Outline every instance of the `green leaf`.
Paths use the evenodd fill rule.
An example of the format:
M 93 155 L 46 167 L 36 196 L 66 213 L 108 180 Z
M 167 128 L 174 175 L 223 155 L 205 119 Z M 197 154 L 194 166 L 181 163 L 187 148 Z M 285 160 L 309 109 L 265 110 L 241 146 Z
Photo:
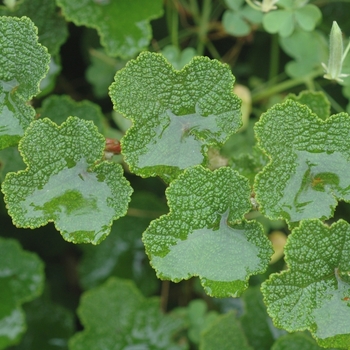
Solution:
M 134 56 L 147 47 L 152 36 L 149 21 L 162 15 L 162 0 L 135 0 L 131 1 L 125 0 L 112 1 L 84 0 L 57 0 L 57 4 L 62 7 L 62 11 L 65 17 L 77 25 L 83 25 L 88 27 L 97 29 L 101 39 L 101 43 L 109 56 L 120 56 L 124 58 L 129 58 Z
M 110 234 L 98 247 L 87 245 L 82 246 L 83 252 L 83 256 L 79 266 L 80 281 L 83 288 L 88 289 L 95 287 L 105 281 L 111 276 L 133 279 L 140 290 L 146 295 L 152 294 L 158 286 L 158 280 L 155 275 L 154 271 L 150 266 L 141 240 L 141 236 L 148 226 L 151 219 L 141 215 L 157 216 L 165 212 L 164 207 L 158 198 L 147 193 L 138 192 L 133 195 L 129 210 L 129 216 L 122 218 L 114 223 Z
M 277 331 L 273 326 L 271 319 L 268 315 L 266 309 L 259 286 L 249 287 L 242 296 L 245 311 L 240 320 L 242 327 L 246 335 L 249 340 L 249 344 L 256 350 L 270 350 L 274 340 L 274 336 Z
M 323 92 L 317 91 L 318 92 L 306 90 L 301 92 L 298 96 L 294 94 L 288 94 L 286 99 L 291 99 L 295 101 L 305 105 L 310 108 L 313 113 L 323 120 L 327 119 L 330 115 L 330 108 L 331 106 L 329 101 Z
M 322 13 L 319 8 L 314 5 L 310 4 L 296 10 L 295 13 L 295 18 L 297 22 L 303 30 L 308 31 L 313 31 L 317 23 L 321 20 L 322 16 Z
M 278 33 L 282 37 L 288 37 L 293 33 L 295 26 L 293 13 L 289 11 L 280 10 L 276 10 L 268 13 L 263 17 L 263 25 L 265 30 L 269 33 L 273 34 Z
M 272 251 L 270 244 L 259 224 L 253 221 L 248 222 L 242 219 L 251 207 L 249 181 L 230 168 L 221 168 L 213 172 L 200 166 L 196 166 L 187 170 L 171 183 L 166 192 L 170 212 L 153 221 L 144 233 L 143 238 L 148 256 L 159 277 L 177 282 L 183 279 L 188 279 L 192 276 L 199 276 L 202 284 L 207 294 L 214 297 L 239 296 L 247 286 L 250 275 L 264 272 L 268 264 Z
M 278 274 L 272 274 L 269 279 L 262 286 L 262 290 L 269 313 L 277 327 L 283 328 L 291 332 L 309 329 L 322 347 L 334 347 L 347 348 L 350 341 L 350 286 L 349 282 L 350 268 L 350 251 L 348 247 L 350 236 L 350 227 L 348 223 L 341 220 L 329 227 L 318 220 L 301 221 L 300 227 L 295 229 L 289 237 L 285 250 L 285 259 L 288 265 L 288 270 Z
M 23 135 L 25 130 L 34 118 L 35 112 L 33 108 L 26 103 L 39 92 L 39 85 L 40 81 L 45 75 L 47 71 L 50 58 L 46 49 L 37 42 L 37 30 L 29 18 L 23 17 L 21 19 L 12 17 L 0 17 L 0 24 L 0 112 L 2 116 L 0 124 L 0 149 L 15 145 Z
M 72 99 L 66 95 L 52 95 L 43 101 L 42 106 L 38 111 L 41 118 L 49 118 L 54 122 L 59 125 L 66 121 L 69 116 L 73 116 L 78 117 L 85 120 L 91 120 L 97 127 L 100 133 L 104 134 L 105 130 L 104 121 L 104 117 L 102 112 L 100 106 L 93 103 L 87 100 L 77 102 Z
M 350 179 L 348 175 L 348 169 L 350 162 L 350 151 L 348 145 L 348 135 L 350 127 L 350 118 L 348 114 L 342 113 L 329 117 L 326 121 L 321 120 L 305 106 L 288 99 L 285 103 L 276 105 L 263 114 L 255 129 L 259 147 L 270 157 L 270 163 L 257 175 L 255 186 L 256 198 L 260 206 L 260 211 L 272 219 L 283 218 L 290 223 L 295 223 L 303 219 L 314 218 L 325 219 L 331 217 L 339 200 L 350 201 Z
M 15 172 L 22 169 L 25 169 L 25 165 L 19 152 L 17 147 L 9 147 L 0 151 L 0 178 L 1 182 L 4 180 L 5 176 L 8 172 Z
M 84 331 L 78 333 L 69 341 L 69 349 L 74 350 L 99 349 L 133 349 L 176 350 L 185 349 L 188 347 L 176 343 L 173 339 L 176 333 L 180 331 L 183 326 L 183 321 L 161 313 L 158 298 L 145 299 L 131 281 L 125 281 L 114 278 L 110 278 L 106 283 L 101 286 L 84 293 L 81 299 L 78 310 L 78 314 L 82 324 L 85 328 Z
M 113 220 L 125 215 L 132 190 L 123 175 L 122 167 L 118 164 L 105 161 L 101 161 L 105 145 L 103 136 L 99 134 L 92 122 L 73 117 L 69 117 L 67 121 L 59 127 L 47 118 L 32 123 L 21 140 L 19 146 L 20 151 L 27 166 L 26 170 L 15 173 L 8 173 L 2 185 L 2 189 L 8 210 L 16 226 L 27 228 L 36 228 L 53 221 L 65 240 L 77 243 L 90 243 L 97 244 L 108 235 Z
M 25 316 L 20 304 L 33 300 L 41 294 L 43 288 L 44 274 L 44 266 L 40 259 L 33 253 L 23 251 L 18 242 L 12 239 L 5 239 L 0 237 L 0 335 L 0 349 L 4 349 L 11 345 L 18 343 L 26 328 L 25 320 Z
M 46 47 L 51 55 L 54 56 L 58 54 L 61 46 L 66 40 L 68 35 L 67 24 L 62 15 L 59 14 L 56 8 L 56 4 L 55 0 L 23 0 L 17 2 L 15 7 L 11 9 L 7 7 L 0 7 L 0 16 L 14 16 L 19 17 L 26 16 L 30 18 L 38 29 L 39 42 Z
M 202 333 L 202 336 L 200 344 L 200 350 L 227 349 L 254 350 L 248 344 L 244 334 L 238 321 L 235 316 L 234 312 L 229 312 L 223 315 L 222 315 Z
M 56 350 L 60 349 L 64 350 L 68 349 L 68 340 L 73 334 L 75 326 L 75 319 L 73 313 L 59 305 L 52 302 L 46 292 L 44 295 L 25 305 L 24 308 L 28 325 L 27 330 L 22 339 L 21 343 L 16 346 L 11 348 L 11 350 L 31 350 L 35 349 Z
M 240 109 L 240 101 L 232 92 L 234 79 L 228 66 L 204 57 L 196 57 L 180 71 L 176 71 L 162 55 L 146 52 L 139 55 L 137 59 L 129 62 L 125 68 L 117 72 L 114 83 L 110 86 L 110 93 L 115 109 L 133 122 L 133 126 L 129 129 L 121 141 L 123 154 L 132 172 L 145 177 L 160 175 L 168 181 L 174 178 L 182 171 L 191 166 L 205 163 L 207 150 L 209 145 L 221 145 L 241 126 Z
M 311 337 L 301 333 L 296 333 L 294 334 L 288 334 L 279 338 L 274 344 L 271 350 L 320 350 L 323 348 L 320 348 L 317 344 Z
M 285 70 L 288 75 L 293 78 L 302 77 L 316 70 L 318 70 L 322 76 L 323 70 L 321 64 L 323 62 L 327 62 L 328 58 L 328 45 L 325 36 L 319 32 L 315 31 L 307 32 L 300 29 L 296 29 L 293 34 L 287 37 L 280 37 L 279 39 L 281 47 L 288 55 L 295 60 L 287 63 Z

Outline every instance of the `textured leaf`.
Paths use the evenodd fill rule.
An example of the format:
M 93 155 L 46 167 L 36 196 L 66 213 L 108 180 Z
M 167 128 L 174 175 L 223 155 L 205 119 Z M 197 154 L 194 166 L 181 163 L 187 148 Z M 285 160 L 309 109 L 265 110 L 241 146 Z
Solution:
M 0 178 L 1 182 L 4 180 L 5 176 L 8 172 L 15 172 L 19 170 L 25 169 L 25 165 L 21 157 L 17 147 L 9 147 L 0 151 Z
M 324 93 L 319 91 L 318 92 L 305 90 L 301 92 L 298 96 L 294 94 L 288 94 L 287 99 L 291 99 L 295 101 L 305 105 L 310 108 L 313 113 L 323 120 L 327 119 L 330 115 L 330 108 L 331 106 L 329 101 L 326 97 Z
M 291 224 L 303 219 L 314 218 L 326 219 L 332 215 L 338 200 L 350 201 L 350 181 L 347 170 L 350 163 L 350 150 L 348 146 L 348 136 L 350 132 L 350 118 L 348 114 L 342 113 L 332 116 L 325 121 L 318 118 L 309 108 L 288 99 L 285 103 L 276 105 L 267 111 L 256 125 L 255 129 L 260 148 L 271 158 L 270 163 L 257 175 L 255 186 L 256 198 L 260 206 L 260 210 L 272 219 L 282 218 L 287 219 Z
M 253 221 L 248 222 L 243 220 L 243 216 L 251 208 L 249 181 L 230 168 L 221 168 L 213 172 L 198 166 L 186 170 L 178 179 L 172 182 L 166 192 L 170 209 L 170 213 L 153 221 L 142 237 L 152 264 L 160 278 L 169 279 L 176 282 L 195 276 L 200 276 L 201 282 L 206 291 L 209 295 L 218 297 L 231 296 L 239 296 L 247 286 L 250 275 L 264 272 L 272 254 L 271 247 L 259 224 Z
M 105 48 L 108 55 L 113 56 L 120 56 L 124 58 L 129 58 L 134 56 L 139 52 L 147 47 L 151 38 L 151 28 L 149 21 L 162 15 L 162 0 L 135 0 L 131 1 L 125 0 L 120 0 L 116 1 L 112 0 L 101 1 L 97 0 L 57 0 L 57 4 L 62 7 L 62 11 L 65 17 L 77 25 L 83 25 L 97 29 L 101 39 L 101 43 Z
M 229 312 L 226 314 L 222 315 L 202 333 L 202 338 L 200 344 L 200 350 L 227 349 L 252 350 L 254 349 L 249 346 L 240 325 L 233 312 Z
M 62 15 L 59 14 L 56 8 L 56 4 L 55 0 L 23 0 L 17 1 L 16 5 L 12 10 L 8 7 L 0 7 L 0 16 L 14 16 L 19 17 L 26 16 L 30 18 L 38 29 L 39 42 L 47 48 L 50 54 L 54 56 L 58 54 L 61 45 L 65 42 L 68 35 L 67 24 Z
M 8 210 L 16 226 L 34 228 L 42 226 L 53 220 L 65 240 L 77 243 L 100 243 L 108 234 L 113 220 L 125 215 L 132 190 L 123 175 L 121 165 L 104 161 L 96 165 L 95 163 L 101 160 L 105 145 L 104 138 L 98 132 L 92 122 L 71 117 L 59 127 L 48 119 L 33 122 L 20 142 L 19 147 L 24 160 L 28 167 L 25 171 L 7 174 L 2 186 Z
M 27 101 L 39 92 L 39 82 L 45 75 L 47 71 L 50 58 L 46 49 L 37 42 L 37 30 L 28 18 L 0 17 L 0 111 L 1 115 L 0 128 L 0 149 L 17 144 L 17 143 L 30 123 L 34 119 L 35 111 L 31 106 L 27 105 Z
M 150 266 L 141 240 L 141 236 L 148 226 L 151 219 L 141 215 L 154 215 L 158 216 L 166 210 L 158 198 L 147 193 L 138 192 L 133 194 L 129 210 L 130 214 L 134 213 L 135 216 L 127 216 L 117 221 L 113 224 L 111 233 L 98 247 L 87 245 L 82 246 L 83 252 L 83 256 L 79 266 L 79 272 L 81 284 L 83 288 L 88 289 L 95 287 L 105 281 L 111 276 L 133 279 L 140 290 L 146 295 L 154 293 L 159 281 L 156 277 L 154 271 Z
M 60 349 L 64 350 L 68 349 L 68 340 L 74 333 L 75 319 L 73 313 L 59 305 L 52 303 L 48 296 L 44 295 L 25 305 L 24 307 L 28 328 L 21 341 L 21 343 L 16 346 L 11 348 L 11 350 L 31 350 L 35 349 L 56 350 Z
M 283 328 L 290 332 L 309 329 L 321 346 L 346 348 L 350 342 L 350 286 L 349 282 L 350 270 L 350 251 L 348 247 L 350 236 L 350 226 L 345 221 L 341 220 L 329 227 L 317 220 L 301 221 L 300 227 L 295 229 L 289 237 L 285 250 L 285 257 L 289 270 L 276 274 L 271 274 L 269 280 L 263 283 L 262 290 L 268 308 L 268 312 L 273 319 L 276 326 Z
M 42 262 L 35 254 L 23 251 L 17 241 L 10 239 L 5 239 L 0 237 L 0 335 L 0 349 L 5 349 L 10 345 L 18 343 L 22 334 L 26 330 L 25 316 L 21 308 L 21 304 L 30 301 L 39 296 L 43 289 L 44 273 L 44 267 Z
M 106 283 L 101 286 L 84 293 L 81 299 L 78 314 L 81 321 L 85 328 L 85 330 L 76 334 L 69 342 L 69 349 L 74 350 L 99 349 L 132 349 L 177 350 L 184 349 L 187 347 L 176 344 L 172 339 L 177 332 L 183 327 L 182 320 L 163 315 L 160 310 L 158 298 L 149 299 L 145 299 L 130 281 L 126 281 L 110 278 Z
M 209 145 L 222 145 L 230 135 L 236 131 L 241 124 L 239 99 L 232 92 L 234 79 L 228 66 L 204 57 L 196 57 L 180 71 L 176 71 L 166 60 L 162 55 L 144 52 L 137 59 L 129 62 L 125 68 L 117 72 L 114 83 L 110 86 L 110 94 L 116 110 L 133 121 L 133 125 L 122 140 L 122 150 L 125 160 L 129 164 L 131 171 L 144 177 L 160 175 L 168 181 L 177 176 L 179 172 L 191 166 L 205 163 L 205 155 Z
M 77 102 L 72 99 L 66 95 L 51 95 L 50 97 L 46 98 L 43 102 L 42 106 L 39 111 L 40 118 L 49 118 L 54 122 L 59 125 L 63 123 L 69 116 L 73 116 L 78 117 L 85 120 L 90 120 L 94 122 L 98 129 L 100 133 L 104 134 L 104 117 L 102 112 L 100 106 L 97 105 L 87 100 Z

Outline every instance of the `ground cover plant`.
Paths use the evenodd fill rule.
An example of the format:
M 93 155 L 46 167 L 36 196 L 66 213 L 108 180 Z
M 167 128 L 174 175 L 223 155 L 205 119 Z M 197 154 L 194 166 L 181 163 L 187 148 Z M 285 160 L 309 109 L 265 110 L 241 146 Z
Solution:
M 0 349 L 202 349 L 279 350 L 350 349 L 350 115 L 349 1 L 319 0 L 73 0 L 3 0 L 0 6 L 0 172 L 1 187 L 0 276 Z

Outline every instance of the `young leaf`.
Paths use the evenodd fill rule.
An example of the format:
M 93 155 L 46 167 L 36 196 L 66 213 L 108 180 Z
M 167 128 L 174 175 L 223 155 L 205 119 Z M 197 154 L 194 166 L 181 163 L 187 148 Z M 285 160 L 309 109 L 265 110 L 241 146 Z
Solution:
M 207 294 L 217 297 L 234 296 L 240 295 L 248 285 L 249 276 L 264 272 L 269 262 L 272 251 L 270 243 L 264 234 L 261 226 L 256 222 L 243 220 L 244 214 L 248 212 L 251 207 L 250 200 L 250 189 L 248 180 L 230 168 L 220 168 L 213 172 L 200 166 L 188 169 L 175 180 L 171 184 L 166 191 L 170 212 L 153 221 L 143 235 L 143 240 L 152 265 L 160 278 L 169 279 L 176 282 L 195 276 L 199 276 Z
M 120 0 L 116 1 L 112 0 L 101 1 L 97 0 L 57 0 L 57 4 L 62 7 L 62 11 L 65 17 L 77 25 L 83 25 L 97 29 L 100 36 L 102 46 L 105 47 L 107 54 L 111 56 L 120 56 L 124 58 L 129 58 L 134 56 L 147 47 L 151 38 L 151 28 L 149 21 L 162 15 L 162 0 Z
M 33 108 L 26 103 L 39 92 L 39 85 L 40 81 L 45 75 L 48 69 L 50 57 L 46 49 L 38 43 L 37 30 L 30 18 L 0 17 L 0 112 L 1 116 L 0 125 L 0 149 L 15 145 L 23 135 L 25 130 L 34 118 L 35 112 Z
M 123 173 L 121 165 L 101 160 L 106 142 L 92 122 L 73 117 L 69 117 L 67 121 L 59 127 L 48 119 L 39 120 L 32 123 L 21 140 L 19 146 L 20 151 L 27 166 L 26 170 L 15 173 L 8 173 L 2 185 L 2 189 L 8 210 L 16 226 L 27 228 L 36 228 L 53 221 L 65 240 L 77 243 L 90 243 L 97 244 L 108 235 L 113 220 L 125 215 L 132 190 Z
M 326 121 L 321 120 L 305 106 L 288 99 L 285 103 L 276 105 L 263 114 L 255 129 L 259 147 L 270 157 L 270 163 L 257 175 L 255 185 L 256 198 L 260 206 L 260 210 L 271 219 L 284 218 L 290 223 L 295 223 L 303 219 L 314 218 L 326 219 L 332 215 L 338 200 L 350 201 L 350 180 L 347 170 L 350 164 L 350 150 L 348 144 L 348 139 L 350 131 L 350 118 L 348 114 L 342 113 L 329 117 Z
M 180 71 L 176 71 L 162 55 L 146 52 L 139 55 L 137 59 L 129 62 L 125 68 L 116 73 L 115 81 L 110 88 L 110 95 L 117 111 L 133 121 L 133 125 L 122 140 L 122 152 L 132 172 L 145 177 L 160 175 L 168 181 L 174 178 L 184 169 L 194 165 L 205 163 L 205 155 L 209 145 L 221 145 L 241 126 L 240 109 L 240 101 L 232 92 L 234 79 L 228 66 L 204 57 L 196 57 Z
M 183 321 L 178 318 L 174 318 L 169 315 L 163 315 L 160 310 L 158 298 L 145 299 L 136 288 L 132 282 L 114 278 L 110 278 L 106 283 L 83 294 L 78 310 L 78 314 L 81 321 L 85 328 L 84 331 L 78 333 L 70 339 L 69 345 L 69 349 L 74 350 L 99 349 L 130 349 L 179 350 L 187 348 L 185 344 L 181 345 L 176 343 L 173 339 L 174 335 L 183 328 Z
M 10 345 L 18 343 L 20 337 L 26 328 L 25 321 L 25 316 L 21 308 L 21 304 L 30 301 L 39 296 L 43 289 L 44 275 L 44 267 L 42 262 L 35 254 L 23 251 L 18 242 L 11 239 L 5 239 L 0 237 L 0 335 L 0 349 L 5 349 Z
M 318 220 L 301 221 L 300 227 L 295 229 L 289 237 L 285 250 L 285 259 L 288 265 L 288 270 L 278 274 L 272 274 L 269 279 L 262 286 L 262 290 L 269 313 L 277 327 L 283 328 L 291 332 L 309 329 L 322 347 L 333 347 L 346 348 L 350 341 L 350 285 L 349 281 L 350 269 L 350 251 L 348 247 L 350 236 L 350 225 L 346 222 L 341 220 L 329 227 Z
M 200 350 L 225 349 L 232 349 L 249 350 L 253 350 L 253 348 L 249 346 L 247 340 L 241 327 L 233 312 L 229 312 L 223 315 L 222 315 L 202 333 L 202 336 L 200 344 Z

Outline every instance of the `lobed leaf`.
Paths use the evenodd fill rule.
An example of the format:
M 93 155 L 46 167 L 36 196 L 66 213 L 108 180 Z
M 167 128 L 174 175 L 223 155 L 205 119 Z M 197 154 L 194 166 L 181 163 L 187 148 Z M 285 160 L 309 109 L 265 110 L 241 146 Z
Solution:
M 256 198 L 260 206 L 261 211 L 271 219 L 284 218 L 291 224 L 304 219 L 313 218 L 325 219 L 331 217 L 339 200 L 350 201 L 350 181 L 347 170 L 350 164 L 350 150 L 348 146 L 348 141 L 350 133 L 350 118 L 348 114 L 342 113 L 330 117 L 324 121 L 320 119 L 305 106 L 288 99 L 285 103 L 276 105 L 263 114 L 255 129 L 259 147 L 270 157 L 270 163 L 257 175 L 255 185 Z
M 175 180 L 170 185 L 166 191 L 170 212 L 153 221 L 143 235 L 143 240 L 152 265 L 161 279 L 169 279 L 176 282 L 195 276 L 199 276 L 206 293 L 214 297 L 239 296 L 247 286 L 250 275 L 261 273 L 267 268 L 272 251 L 271 246 L 260 225 L 253 221 L 248 222 L 243 219 L 244 214 L 251 210 L 249 181 L 230 168 L 220 168 L 212 172 L 200 166 L 188 169 Z
M 277 274 L 272 274 L 268 280 L 262 284 L 262 290 L 269 313 L 277 327 L 283 328 L 290 332 L 299 331 L 309 329 L 320 345 L 324 347 L 338 347 L 343 348 L 347 347 L 350 341 L 350 326 L 349 322 L 350 314 L 350 285 L 349 281 L 350 269 L 350 251 L 348 245 L 350 237 L 350 225 L 346 222 L 341 220 L 328 227 L 318 220 L 307 220 L 301 222 L 300 227 L 296 228 L 289 237 L 285 250 L 285 259 L 290 269 Z
M 43 289 L 44 275 L 44 267 L 42 262 L 35 254 L 23 251 L 18 242 L 11 239 L 5 239 L 0 237 L 0 335 L 0 349 L 4 349 L 11 345 L 18 343 L 26 328 L 25 316 L 21 307 L 21 304 L 32 300 L 39 296 Z
M 71 338 L 69 344 L 69 349 L 73 350 L 98 349 L 147 349 L 162 350 L 164 349 L 175 350 L 185 349 L 187 346 L 178 344 L 173 340 L 174 335 L 183 328 L 183 323 L 181 319 L 174 318 L 169 315 L 163 315 L 160 310 L 159 305 L 159 300 L 156 298 L 148 299 L 144 298 L 131 281 L 125 281 L 114 278 L 110 278 L 106 283 L 83 294 L 78 310 L 78 315 L 85 329 Z
M 240 101 L 232 92 L 234 79 L 228 66 L 204 57 L 196 57 L 180 71 L 176 71 L 162 55 L 146 52 L 139 55 L 137 59 L 129 62 L 125 68 L 116 73 L 115 81 L 110 88 L 110 93 L 115 109 L 133 122 L 133 126 L 129 129 L 121 141 L 123 154 L 132 172 L 145 177 L 160 175 L 167 181 L 174 179 L 180 172 L 191 166 L 205 163 L 207 150 L 209 145 L 221 145 L 241 126 L 240 109 Z
M 1 115 L 0 126 L 0 149 L 15 145 L 23 135 L 25 130 L 34 118 L 35 112 L 33 108 L 26 103 L 39 92 L 39 85 L 40 81 L 47 73 L 50 57 L 46 49 L 38 43 L 37 30 L 30 18 L 0 17 L 0 111 Z
M 101 43 L 109 56 L 120 56 L 124 58 L 129 58 L 134 56 L 147 47 L 152 36 L 149 21 L 162 15 L 162 0 L 132 0 L 134 1 L 122 0 L 115 1 L 113 0 L 74 0 L 57 0 L 57 4 L 60 6 L 65 17 L 77 25 L 83 25 L 97 29 L 101 39 Z
M 48 119 L 39 120 L 32 123 L 21 140 L 19 146 L 20 151 L 27 166 L 26 170 L 7 174 L 2 186 L 5 201 L 9 212 L 16 226 L 27 228 L 36 228 L 53 221 L 65 240 L 77 243 L 99 243 L 108 235 L 113 220 L 125 215 L 132 190 L 128 182 L 123 176 L 121 165 L 101 160 L 105 145 L 104 137 L 98 133 L 92 122 L 73 117 L 69 117 L 67 121 L 59 127 Z

